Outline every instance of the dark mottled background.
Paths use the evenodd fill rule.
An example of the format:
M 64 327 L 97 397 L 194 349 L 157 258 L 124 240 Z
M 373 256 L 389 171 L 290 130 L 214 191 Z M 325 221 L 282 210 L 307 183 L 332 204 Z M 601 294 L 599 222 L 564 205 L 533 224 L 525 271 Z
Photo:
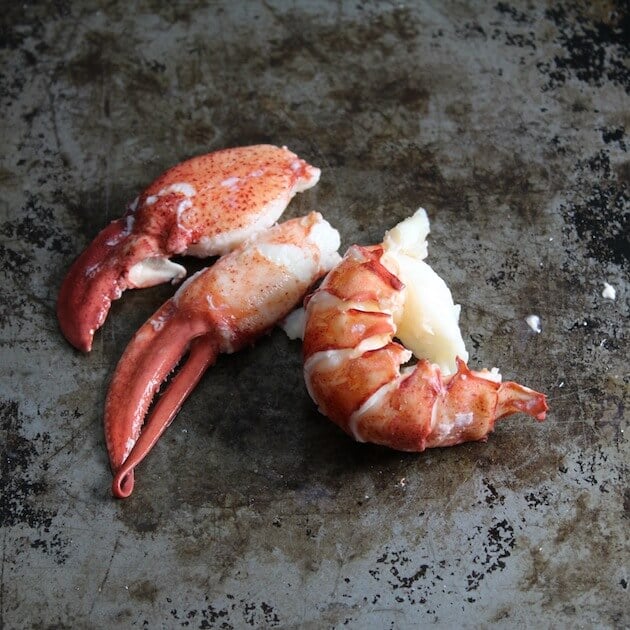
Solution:
M 628 627 L 628 383 L 630 19 L 625 2 L 281 2 L 80 2 L 6 2 L 0 16 L 0 177 L 1 511 L 0 628 L 150 627 L 410 628 L 430 623 L 440 627 Z M 371 242 L 421 204 L 433 219 L 429 258 L 463 305 L 462 324 L 474 367 L 500 365 L 505 375 L 548 393 L 552 410 L 544 425 L 519 416 L 499 426 L 489 442 L 411 456 L 353 443 L 316 412 L 301 383 L 299 346 L 276 331 L 251 350 L 221 360 L 205 378 L 137 476 L 137 490 L 128 502 L 113 501 L 101 424 L 106 384 L 129 337 L 173 288 L 131 292 L 116 304 L 89 357 L 71 350 L 57 330 L 53 307 L 59 284 L 73 257 L 158 173 L 181 159 L 217 148 L 263 141 L 285 144 L 324 169 L 320 186 L 294 200 L 289 216 L 319 208 L 341 231 L 344 245 Z M 537 336 L 524 321 L 531 312 L 541 316 L 543 329 Z M 601 297 L 604 280 L 618 289 L 615 302 Z

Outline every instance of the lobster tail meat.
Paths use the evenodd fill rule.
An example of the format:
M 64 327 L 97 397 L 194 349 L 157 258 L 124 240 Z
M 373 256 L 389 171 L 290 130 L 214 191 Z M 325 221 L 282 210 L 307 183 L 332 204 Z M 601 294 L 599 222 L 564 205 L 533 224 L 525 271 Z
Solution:
M 304 335 L 304 373 L 308 391 L 320 410 L 356 440 L 374 443 L 405 451 L 422 451 L 426 448 L 449 446 L 468 441 L 484 440 L 493 429 L 496 420 L 521 411 L 543 421 L 548 407 L 544 395 L 513 382 L 502 383 L 498 371 L 471 371 L 466 364 L 466 353 L 457 322 L 459 312 L 446 285 L 422 259 L 426 254 L 425 238 L 428 231 L 428 221 L 422 209 L 389 234 L 382 245 L 367 247 L 353 246 L 307 302 Z M 419 359 L 416 365 L 403 368 L 413 354 Z

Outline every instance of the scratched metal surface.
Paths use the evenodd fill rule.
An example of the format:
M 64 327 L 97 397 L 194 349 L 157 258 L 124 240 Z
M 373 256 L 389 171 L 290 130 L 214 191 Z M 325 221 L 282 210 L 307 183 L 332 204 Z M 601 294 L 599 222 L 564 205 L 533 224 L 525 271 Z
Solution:
M 628 363 L 629 31 L 622 3 L 448 2 L 400 3 L 281 2 L 247 3 L 187 2 L 177 7 L 149 0 L 75 3 L 63 0 L 52 3 L 14 3 L 3 8 L 0 48 L 1 157 L 0 194 L 2 522 L 0 627 L 381 628 L 446 627 L 628 627 Z M 549 394 L 551 412 L 543 425 L 519 415 L 500 425 L 489 441 L 411 456 L 353 443 L 316 412 L 301 383 L 299 345 L 276 332 L 237 356 L 225 357 L 210 371 L 138 474 L 135 493 L 128 501 L 113 501 L 100 418 L 108 380 L 131 333 L 173 292 L 171 286 L 127 294 L 116 304 L 89 357 L 75 352 L 62 340 L 54 316 L 55 294 L 72 258 L 158 173 L 181 159 L 213 149 L 261 141 L 287 145 L 324 170 L 320 186 L 294 199 L 289 217 L 317 208 L 342 231 L 343 245 L 377 242 L 384 231 L 422 203 L 431 215 L 430 260 L 463 305 L 462 324 L 474 367 L 500 365 L 504 374 Z M 524 321 L 532 312 L 542 318 L 542 333 L 535 334 Z M 617 288 L 616 301 L 601 297 L 604 280 Z

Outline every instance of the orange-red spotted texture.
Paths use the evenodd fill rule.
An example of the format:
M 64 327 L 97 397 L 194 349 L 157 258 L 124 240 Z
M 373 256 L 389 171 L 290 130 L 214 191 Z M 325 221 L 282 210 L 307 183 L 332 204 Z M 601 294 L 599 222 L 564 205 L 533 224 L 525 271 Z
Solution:
M 286 205 L 295 194 L 313 185 L 319 177 L 319 170 L 311 166 L 287 149 L 269 145 L 256 145 L 247 147 L 231 148 L 189 159 L 171 168 L 153 182 L 140 196 L 134 231 L 160 239 L 171 239 L 176 250 L 172 253 L 183 253 L 188 246 L 197 244 L 202 238 L 211 238 L 230 231 L 246 229 L 256 221 L 262 209 L 274 203 Z M 178 216 L 178 206 L 186 197 L 186 189 L 159 194 L 170 186 L 181 183 L 188 185 L 194 193 L 190 198 L 192 205 Z M 146 204 L 153 197 L 157 197 L 160 203 Z M 276 215 L 265 227 L 270 227 L 280 215 Z M 181 243 L 177 243 L 176 233 L 182 237 Z
M 246 239 L 274 224 L 283 212 L 294 195 L 316 184 L 321 172 L 287 149 L 268 145 L 227 149 L 192 158 L 173 167 L 155 180 L 130 206 L 126 215 L 105 227 L 72 265 L 61 287 L 57 304 L 57 312 L 61 330 L 71 344 L 83 351 L 91 350 L 94 333 L 105 321 L 112 300 L 118 299 L 126 289 L 147 287 L 164 282 L 178 280 L 185 276 L 185 268 L 168 261 L 174 255 L 214 256 L 226 254 Z
M 216 264 L 192 276 L 180 288 L 136 333 L 119 361 L 107 394 L 105 409 L 105 432 L 111 467 L 114 474 L 113 493 L 119 497 L 127 497 L 133 489 L 133 470 L 149 451 L 174 417 L 188 395 L 219 353 L 231 353 L 251 344 L 285 316 L 303 297 L 311 285 L 338 262 L 339 234 L 317 212 L 285 222 L 260 233 L 220 259 Z M 187 357 L 158 400 L 146 423 L 145 418 L 153 399 L 168 376 L 188 352 Z

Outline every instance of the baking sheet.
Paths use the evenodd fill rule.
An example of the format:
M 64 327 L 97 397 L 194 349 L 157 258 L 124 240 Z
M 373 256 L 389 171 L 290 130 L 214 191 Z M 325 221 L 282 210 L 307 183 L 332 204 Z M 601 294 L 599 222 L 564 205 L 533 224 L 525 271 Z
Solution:
M 548 626 L 627 627 L 628 519 L 627 473 L 628 343 L 628 14 L 617 3 L 368 3 L 306 2 L 130 4 L 115 2 L 14 4 L 3 11 L 0 74 L 3 149 L 0 166 L 1 371 L 2 512 L 0 627 L 408 627 Z M 285 144 L 323 170 L 320 185 L 293 200 L 286 217 L 318 209 L 341 231 L 343 244 L 377 242 L 388 228 L 423 204 L 432 218 L 429 259 L 463 306 L 461 322 L 474 367 L 499 365 L 505 375 L 549 394 L 551 412 L 543 425 L 519 415 L 499 425 L 489 441 L 410 456 L 352 442 L 316 411 L 301 383 L 300 347 L 277 330 L 249 350 L 218 360 L 149 458 L 138 469 L 135 493 L 128 501 L 113 501 L 101 423 L 107 382 L 132 332 L 172 293 L 172 286 L 127 293 L 116 304 L 87 357 L 70 349 L 57 330 L 53 307 L 59 285 L 74 256 L 156 176 L 180 159 L 219 148 L 258 142 Z M 542 317 L 542 333 L 534 333 L 524 321 L 532 313 Z M 601 297 L 605 281 L 617 288 L 615 301 Z

